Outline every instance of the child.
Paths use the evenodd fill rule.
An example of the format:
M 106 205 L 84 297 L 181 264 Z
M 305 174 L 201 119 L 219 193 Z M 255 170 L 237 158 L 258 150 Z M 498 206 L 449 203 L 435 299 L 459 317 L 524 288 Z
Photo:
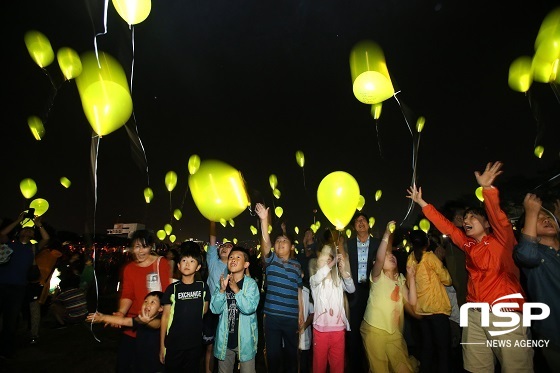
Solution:
M 60 293 L 54 297 L 50 306 L 50 310 L 56 320 L 59 328 L 69 324 L 75 324 L 83 322 L 88 314 L 86 297 L 83 291 L 79 289 L 80 281 L 79 276 L 70 271 L 68 271 L 60 283 Z
M 417 363 L 414 358 L 409 357 L 407 347 L 402 333 L 404 324 L 404 303 L 406 302 L 415 308 L 416 302 L 415 271 L 413 267 L 407 266 L 407 280 L 398 272 L 396 258 L 392 253 L 387 251 L 391 234 L 391 226 L 395 226 L 395 221 L 390 221 L 387 226 L 376 255 L 376 259 L 370 274 L 371 287 L 366 309 L 360 329 L 364 343 L 370 371 L 375 372 L 417 372 Z M 405 285 L 408 280 L 410 289 Z
M 255 280 L 244 273 L 249 266 L 249 254 L 245 248 L 236 245 L 230 250 L 227 267 L 230 274 L 220 276 L 219 285 L 215 288 L 211 298 L 210 308 L 213 313 L 219 315 L 219 321 L 215 336 L 214 355 L 218 360 L 218 368 L 220 373 L 233 372 L 237 354 L 239 360 L 241 373 L 255 373 L 255 357 L 257 352 L 258 336 L 258 328 L 256 311 L 260 300 L 260 293 L 259 288 Z
M 305 321 L 300 328 L 299 353 L 299 373 L 309 373 L 311 366 L 311 360 L 312 324 L 314 316 L 314 306 L 309 288 L 303 285 L 302 291 L 303 305 L 303 313 L 305 318 Z
M 315 310 L 313 324 L 313 373 L 323 373 L 327 371 L 327 365 L 331 373 L 343 373 L 345 362 L 345 334 L 350 328 L 344 305 L 344 292 L 353 293 L 356 289 L 351 275 L 347 269 L 343 254 L 336 254 L 336 233 L 327 228 L 323 240 L 324 244 L 317 259 L 317 272 L 310 277 L 310 284 L 314 300 L 314 306 Z
M 160 332 L 161 321 L 160 317 L 163 310 L 161 303 L 163 292 L 159 291 L 152 291 L 145 296 L 140 315 L 133 318 L 121 316 L 107 315 L 98 312 L 88 314 L 86 321 L 94 323 L 103 323 L 121 326 L 131 327 L 136 329 L 136 349 L 137 347 L 136 355 L 138 358 L 135 368 L 138 372 L 152 373 L 157 372 L 164 372 L 164 367 L 159 358 Z
M 269 372 L 278 372 L 281 366 L 285 367 L 288 372 L 293 373 L 297 372 L 298 366 L 297 362 L 299 331 L 304 322 L 302 300 L 302 270 L 298 261 L 290 258 L 293 241 L 286 233 L 279 234 L 275 240 L 273 253 L 271 249 L 272 245 L 268 231 L 268 216 L 269 208 L 258 202 L 255 207 L 255 211 L 260 218 L 262 239 L 262 253 L 263 263 L 266 267 L 266 279 L 267 287 L 263 313 L 263 319 L 265 339 L 266 361 Z M 282 345 L 283 343 L 286 356 L 283 358 Z
M 199 367 L 202 349 L 203 315 L 207 312 L 210 296 L 207 284 L 200 280 L 195 280 L 195 276 L 201 267 L 202 255 L 199 245 L 191 240 L 183 243 L 179 253 L 178 268 L 181 275 L 181 280 L 169 285 L 166 289 L 162 301 L 163 308 L 162 323 L 160 334 L 160 361 L 165 365 L 167 373 L 192 371 L 193 367 Z

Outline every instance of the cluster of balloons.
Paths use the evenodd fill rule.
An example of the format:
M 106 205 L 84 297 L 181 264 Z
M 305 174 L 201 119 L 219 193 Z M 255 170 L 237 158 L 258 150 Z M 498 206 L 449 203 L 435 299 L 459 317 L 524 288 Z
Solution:
M 522 56 L 515 59 L 511 64 L 509 69 L 508 82 L 511 89 L 520 92 L 527 92 L 532 84 L 533 80 L 538 82 L 547 83 L 553 82 L 560 83 L 559 65 L 560 53 L 560 6 L 549 12 L 542 22 L 534 45 L 535 53 L 532 57 L 528 56 Z

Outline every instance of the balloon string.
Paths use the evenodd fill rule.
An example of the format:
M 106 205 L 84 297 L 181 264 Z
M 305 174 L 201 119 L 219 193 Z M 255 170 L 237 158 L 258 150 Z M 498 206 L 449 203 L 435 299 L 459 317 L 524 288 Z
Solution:
M 92 230 L 93 239 L 92 240 L 93 250 L 93 254 L 94 280 L 96 291 L 96 311 L 97 311 L 99 302 L 98 291 L 98 285 L 96 273 L 96 258 L 95 235 L 96 227 L 95 223 L 96 219 L 97 197 L 97 167 L 100 138 L 93 130 L 92 134 L 91 151 L 91 164 L 93 184 L 94 194 L 94 200 Z M 91 326 L 91 331 L 94 338 L 97 342 L 101 342 L 95 335 L 93 331 L 93 322 Z
M 131 69 L 130 86 L 130 90 L 132 95 L 133 86 L 134 66 L 135 57 L 134 59 L 135 51 L 135 41 L 134 43 L 135 37 L 135 27 L 131 25 L 128 27 L 130 27 L 132 36 L 132 56 Z
M 96 301 L 95 314 L 98 314 L 99 296 L 98 281 L 96 273 L 96 248 L 94 243 L 93 246 L 93 271 L 94 279 L 95 291 Z M 97 342 L 101 342 L 102 341 L 98 338 L 93 330 L 93 319 L 90 325 L 90 331 L 92 335 Z
M 94 47 L 96 58 L 98 62 L 98 67 L 101 68 L 101 66 L 99 60 L 98 52 L 97 37 L 103 35 L 107 34 L 107 16 L 108 4 L 108 0 L 104 1 L 103 22 L 104 28 L 103 32 L 95 34 L 94 39 Z
M 306 191 L 306 183 L 305 176 L 304 167 L 302 167 L 302 172 L 303 182 L 304 188 Z
M 553 92 L 558 102 L 560 103 L 560 93 L 558 89 L 559 85 L 554 82 L 550 82 L 550 85 Z
M 383 159 L 382 149 L 379 132 L 378 124 L 379 120 L 377 119 L 375 119 L 375 124 L 376 132 L 378 143 L 378 147 L 380 155 L 381 158 Z

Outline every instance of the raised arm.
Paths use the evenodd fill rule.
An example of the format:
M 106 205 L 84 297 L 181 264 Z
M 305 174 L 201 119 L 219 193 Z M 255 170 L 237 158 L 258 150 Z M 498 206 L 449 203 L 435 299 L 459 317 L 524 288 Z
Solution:
M 391 227 L 397 223 L 394 221 L 388 221 L 383 237 L 377 251 L 375 263 L 374 264 L 370 276 L 372 281 L 376 281 L 380 275 L 382 271 L 385 262 L 385 258 L 390 239 L 393 233 L 391 231 Z
M 269 209 L 262 204 L 258 202 L 255 207 L 255 211 L 260 218 L 261 228 L 261 247 L 263 259 L 269 255 L 271 250 L 271 241 L 270 236 L 268 232 L 268 227 Z
M 16 220 L 2 229 L 0 232 L 0 243 L 4 243 L 9 241 L 9 236 L 8 236 L 13 229 L 21 223 L 25 217 L 27 211 L 22 211 Z
M 537 235 L 537 231 L 536 230 L 538 214 L 542 207 L 542 203 L 541 199 L 534 194 L 529 193 L 525 196 L 523 204 L 525 213 L 525 217 L 524 224 L 522 231 L 523 234 L 531 237 L 536 239 Z
M 501 170 L 502 162 L 494 162 L 496 163 L 489 162 L 486 166 L 484 171 L 482 174 L 477 171 L 474 172 L 477 182 L 484 189 L 491 188 L 493 183 L 498 176 L 504 172 Z
M 409 198 L 414 202 L 418 204 L 422 209 L 424 207 L 429 204 L 423 199 L 422 194 L 422 187 L 417 187 L 415 184 L 407 189 L 408 194 L 407 198 Z
M 41 238 L 38 243 L 38 247 L 40 251 L 49 241 L 50 239 L 50 236 L 47 231 L 44 227 L 42 221 L 42 216 L 35 216 L 34 221 L 35 226 L 38 228 L 41 236 Z
M 211 246 L 215 246 L 217 241 L 216 227 L 216 223 L 214 221 L 210 221 L 209 236 L 209 245 Z

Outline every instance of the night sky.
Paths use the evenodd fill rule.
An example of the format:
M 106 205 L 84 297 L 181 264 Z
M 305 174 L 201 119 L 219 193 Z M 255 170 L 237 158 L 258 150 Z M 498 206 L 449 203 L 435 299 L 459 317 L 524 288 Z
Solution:
M 558 174 L 560 150 L 560 104 L 550 84 L 534 82 L 528 95 L 510 89 L 507 82 L 509 65 L 516 57 L 534 54 L 534 42 L 543 19 L 558 3 L 541 0 L 499 2 L 469 1 L 219 1 L 153 0 L 150 16 L 131 30 L 109 0 L 106 26 L 104 22 L 103 0 L 28 0 L 2 3 L 4 52 L 3 122 L 0 128 L 2 151 L 2 176 L 0 186 L 0 217 L 13 219 L 30 204 L 20 193 L 19 182 L 28 176 L 36 181 L 39 191 L 33 198 L 44 198 L 51 204 L 43 220 L 57 231 L 104 233 L 116 223 L 141 223 L 156 231 L 171 222 L 178 239 L 208 237 L 208 223 L 195 206 L 188 187 L 187 161 L 191 155 L 221 160 L 242 172 L 252 204 L 263 202 L 272 208 L 282 205 L 288 226 L 306 227 L 316 219 L 329 226 L 317 203 L 317 186 L 331 171 L 347 171 L 357 180 L 366 202 L 363 210 L 377 220 L 374 228 L 381 230 L 391 218 L 404 225 L 415 224 L 417 207 L 406 217 L 410 202 L 405 196 L 415 170 L 426 200 L 438 206 L 449 200 L 473 194 L 477 186 L 473 171 L 482 171 L 487 161 L 504 161 L 504 173 L 498 181 L 521 176 L 544 181 Z M 23 36 L 31 28 L 46 34 L 55 52 L 62 47 L 69 47 L 81 54 L 97 47 L 118 59 L 132 83 L 133 113 L 127 125 L 137 129 L 145 151 L 138 152 L 124 127 L 100 139 L 97 160 L 96 187 L 93 182 L 91 160 L 92 130 L 83 112 L 75 81 L 64 81 L 56 60 L 43 70 L 34 63 L 27 51 Z M 353 96 L 349 62 L 351 48 L 361 40 L 372 40 L 382 46 L 397 96 L 384 101 L 380 120 L 374 121 L 369 108 Z M 219 238 L 251 239 L 250 224 L 257 226 L 257 218 L 247 210 L 234 219 L 235 227 L 218 225 Z M 41 142 L 34 139 L 26 122 L 31 114 L 42 118 L 47 134 Z M 413 138 L 410 131 L 419 116 L 427 118 L 413 167 Z M 170 194 L 164 186 L 164 176 L 170 169 L 178 173 L 178 184 Z M 274 199 L 268 180 L 271 173 L 277 175 L 281 199 Z M 149 185 L 156 195 L 151 204 L 144 203 L 143 190 Z M 304 151 L 305 167 L 296 164 L 295 151 Z M 541 160 L 532 153 L 536 143 L 545 147 Z M 179 222 L 171 218 L 171 210 L 182 209 L 183 217 Z M 58 181 L 64 175 L 73 183 L 67 190 Z M 382 190 L 382 198 L 375 202 L 375 191 Z M 148 171 L 140 160 L 146 158 Z

